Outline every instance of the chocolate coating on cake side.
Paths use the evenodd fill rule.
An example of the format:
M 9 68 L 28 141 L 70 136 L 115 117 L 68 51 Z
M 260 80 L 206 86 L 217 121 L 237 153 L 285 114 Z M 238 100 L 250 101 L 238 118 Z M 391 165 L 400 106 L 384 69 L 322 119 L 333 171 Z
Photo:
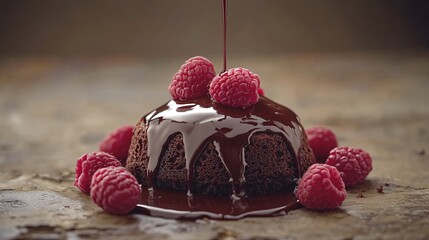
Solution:
M 193 101 L 177 102 L 172 100 L 142 118 L 135 128 L 127 162 L 127 167 L 142 185 L 151 188 L 170 188 L 187 191 L 194 194 L 236 195 L 254 195 L 282 191 L 294 186 L 295 182 L 311 164 L 315 163 L 315 159 L 308 145 L 305 133 L 296 114 L 289 109 L 278 104 L 262 96 L 258 103 L 246 109 L 236 109 L 214 103 L 207 97 L 191 100 Z

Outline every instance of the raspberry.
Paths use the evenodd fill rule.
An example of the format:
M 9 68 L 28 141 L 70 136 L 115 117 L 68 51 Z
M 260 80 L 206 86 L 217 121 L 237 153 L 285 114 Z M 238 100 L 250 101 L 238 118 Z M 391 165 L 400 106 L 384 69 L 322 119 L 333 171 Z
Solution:
M 314 127 L 306 130 L 306 133 L 308 138 L 308 142 L 316 158 L 319 163 L 325 163 L 330 151 L 334 148 L 338 146 L 336 137 L 335 135 L 330 129 L 322 127 L 318 126 L 320 127 Z
M 75 172 L 76 172 L 74 184 L 76 186 L 84 193 L 90 193 L 90 188 L 91 180 L 93 175 L 98 169 L 107 167 L 112 166 L 121 166 L 121 163 L 113 156 L 107 153 L 103 152 L 95 152 L 91 153 L 88 153 L 81 156 L 76 163 L 76 167 Z
M 182 65 L 178 72 L 174 75 L 171 83 L 169 87 L 169 91 L 174 100 L 179 100 L 181 101 L 201 97 L 207 94 L 210 83 L 215 76 L 215 72 L 213 64 L 207 59 L 203 57 L 198 56 L 189 59 Z
M 338 147 L 333 149 L 330 153 L 328 158 L 326 164 L 336 167 L 340 171 L 342 179 L 347 187 L 355 185 L 360 182 L 363 181 L 372 169 L 372 159 L 368 153 L 361 149 L 346 147 Z
M 97 170 L 94 175 L 91 182 L 91 197 L 94 203 L 95 203 L 104 210 L 109 213 L 116 214 L 125 214 L 131 211 L 136 205 L 140 199 L 141 189 L 135 177 L 123 167 L 108 167 Z
M 260 81 L 259 76 L 244 68 L 234 68 L 229 70 L 214 78 L 211 83 L 209 91 L 212 98 L 215 101 L 231 107 L 238 107 L 245 108 L 249 106 L 258 102 L 259 98 L 258 90 L 260 85 Z
M 258 90 L 259 97 L 260 96 L 264 96 L 265 94 L 264 95 L 264 90 L 260 87 Z
M 334 167 L 324 164 L 313 164 L 305 173 L 300 180 L 295 194 L 301 203 L 307 208 L 320 210 L 325 209 L 334 209 L 339 207 L 346 198 L 346 192 L 344 183 L 340 175 L 340 172 Z
M 133 131 L 134 127 L 126 125 L 128 126 L 123 126 L 115 130 L 106 136 L 101 142 L 99 146 L 99 150 L 105 152 L 112 154 L 114 156 L 121 162 L 122 166 L 125 166 L 125 163 L 128 156 L 128 152 L 131 141 L 133 135 Z

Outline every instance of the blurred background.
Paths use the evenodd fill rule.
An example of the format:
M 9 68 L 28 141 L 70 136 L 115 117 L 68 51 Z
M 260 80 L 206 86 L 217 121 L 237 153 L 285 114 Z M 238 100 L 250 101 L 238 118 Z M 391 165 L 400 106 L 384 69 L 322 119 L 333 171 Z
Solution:
M 115 0 L 72 1 L 40 0 L 27 1 L 21 0 L 0 0 L 0 56 L 58 56 L 62 57 L 103 56 L 133 56 L 141 58 L 175 57 L 182 58 L 198 55 L 222 57 L 222 25 L 220 0 L 127 0 L 123 1 Z M 367 0 L 342 1 L 338 0 L 319 1 L 251 0 L 229 0 L 228 54 L 236 56 L 261 55 L 308 52 L 371 51 L 414 49 L 429 49 L 429 1 Z

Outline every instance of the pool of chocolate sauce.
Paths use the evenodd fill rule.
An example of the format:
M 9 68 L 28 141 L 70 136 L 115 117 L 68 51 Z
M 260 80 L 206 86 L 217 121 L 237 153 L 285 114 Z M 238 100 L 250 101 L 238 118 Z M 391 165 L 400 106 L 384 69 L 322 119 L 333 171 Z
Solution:
M 213 102 L 208 96 L 188 101 L 170 101 L 143 117 L 144 124 L 148 126 L 147 133 L 147 186 L 144 186 L 141 202 L 134 211 L 150 215 L 168 218 L 185 219 L 194 219 L 207 217 L 214 219 L 238 219 L 250 216 L 269 216 L 280 215 L 300 206 L 293 194 L 293 190 L 264 196 L 247 196 L 245 174 L 246 158 L 244 150 L 252 135 L 257 132 L 271 132 L 283 135 L 295 160 L 296 172 L 295 178 L 299 178 L 302 174 L 298 157 L 303 139 L 303 129 L 297 116 L 293 111 L 265 97 L 261 97 L 257 103 L 245 109 L 232 108 Z M 219 157 L 230 176 L 232 191 L 230 196 L 219 197 L 215 196 L 199 196 L 193 194 L 192 187 L 195 162 L 209 141 L 214 143 Z M 185 151 L 186 167 L 188 174 L 188 192 L 178 192 L 173 190 L 159 189 L 154 185 L 161 157 L 170 138 L 177 133 L 181 133 L 183 137 L 183 144 Z
M 151 216 L 173 219 L 192 220 L 204 218 L 224 220 L 236 220 L 247 217 L 266 217 L 283 215 L 292 210 L 302 207 L 295 197 L 292 191 L 259 196 L 251 196 L 234 199 L 226 196 L 195 195 L 189 196 L 184 192 L 163 189 L 149 190 L 143 188 L 142 197 L 134 212 Z

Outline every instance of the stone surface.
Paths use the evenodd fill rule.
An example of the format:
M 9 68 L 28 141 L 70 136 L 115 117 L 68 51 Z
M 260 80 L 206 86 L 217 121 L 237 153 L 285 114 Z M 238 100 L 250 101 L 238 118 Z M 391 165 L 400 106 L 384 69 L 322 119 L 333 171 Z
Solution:
M 131 239 L 345 239 L 429 239 L 429 233 L 429 130 L 429 53 L 395 52 L 391 53 L 369 53 L 334 55 L 305 55 L 244 58 L 230 58 L 229 65 L 246 67 L 259 74 L 267 96 L 291 108 L 300 116 L 304 126 L 325 125 L 337 132 L 340 145 L 364 148 L 372 155 L 374 168 L 365 182 L 348 190 L 348 197 L 339 210 L 320 212 L 303 209 L 293 211 L 285 216 L 269 218 L 249 218 L 237 221 L 214 221 L 206 219 L 190 222 L 148 217 L 141 215 L 115 216 L 104 213 L 87 196 L 73 187 L 75 160 L 84 153 L 96 150 L 99 142 L 106 133 L 124 124 L 134 124 L 143 114 L 164 103 L 170 98 L 167 88 L 171 78 L 184 60 L 104 59 L 0 59 L 0 239 L 56 239 L 60 238 L 81 239 L 99 238 L 108 239 L 126 238 Z M 215 66 L 220 69 L 221 59 L 214 59 Z

